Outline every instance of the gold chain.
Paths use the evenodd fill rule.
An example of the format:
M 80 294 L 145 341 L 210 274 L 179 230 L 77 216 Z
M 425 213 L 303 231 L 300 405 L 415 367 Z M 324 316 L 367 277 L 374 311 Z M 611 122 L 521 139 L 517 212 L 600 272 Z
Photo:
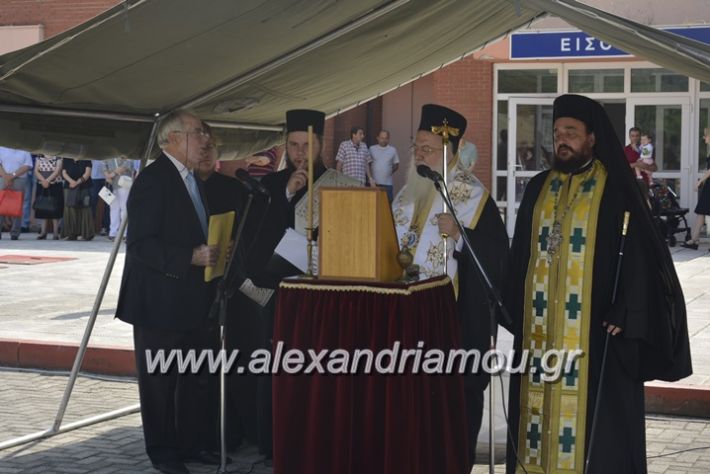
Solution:
M 557 216 L 560 196 L 565 183 L 562 183 L 555 196 L 555 201 L 553 211 L 553 220 L 552 227 L 546 239 L 547 243 L 547 260 L 549 264 L 557 254 L 563 241 L 562 231 L 562 221 L 563 221 L 582 190 L 592 178 L 595 175 L 593 174 L 588 177 L 580 184 L 572 198 L 566 205 L 563 213 L 559 221 Z M 572 185 L 573 174 L 570 177 L 567 182 Z M 589 170 L 584 173 L 588 173 L 593 170 L 593 165 Z

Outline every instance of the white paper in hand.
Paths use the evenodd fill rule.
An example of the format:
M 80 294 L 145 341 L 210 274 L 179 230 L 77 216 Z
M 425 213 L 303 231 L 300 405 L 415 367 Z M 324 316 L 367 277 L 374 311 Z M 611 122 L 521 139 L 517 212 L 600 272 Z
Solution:
M 105 186 L 99 191 L 98 195 L 110 206 L 111 204 L 115 199 L 115 195 Z
M 275 252 L 301 271 L 307 273 L 308 262 L 307 251 L 307 238 L 303 235 L 299 233 L 292 228 L 288 228 L 286 232 L 276 248 Z M 317 276 L 317 265 L 318 259 L 317 246 L 313 245 L 313 274 Z

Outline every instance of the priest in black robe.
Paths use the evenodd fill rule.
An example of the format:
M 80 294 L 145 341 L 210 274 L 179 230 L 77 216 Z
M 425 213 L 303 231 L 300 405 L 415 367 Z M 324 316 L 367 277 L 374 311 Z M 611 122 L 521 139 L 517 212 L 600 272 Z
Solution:
M 309 125 L 313 127 L 314 180 L 319 178 L 326 170 L 320 155 L 322 147 L 325 116 L 323 112 L 312 110 L 300 109 L 288 111 L 286 115 L 286 169 L 262 177 L 261 183 L 268 190 L 271 197 L 270 203 L 264 214 L 258 237 L 248 251 L 247 266 L 247 275 L 257 287 L 276 290 L 281 280 L 286 277 L 303 273 L 274 251 L 288 228 L 295 228 L 295 208 L 298 202 L 307 193 L 308 139 L 307 129 Z M 260 452 L 271 459 L 273 451 L 272 430 L 272 381 L 270 375 L 259 375 L 256 413 L 258 420 L 258 441 Z M 273 342 L 273 326 L 276 298 L 275 293 L 266 305 L 259 310 L 262 319 L 261 332 L 258 338 L 260 347 L 271 350 Z
M 454 285 L 457 301 L 457 313 L 461 330 L 461 347 L 467 350 L 476 349 L 482 356 L 490 349 L 491 321 L 487 290 L 473 260 L 463 248 L 463 239 L 451 213 L 444 213 L 441 199 L 430 180 L 417 174 L 417 166 L 425 166 L 447 176 L 447 186 L 458 218 L 463 224 L 467 235 L 487 275 L 497 289 L 504 283 L 508 262 L 508 237 L 497 207 L 482 183 L 459 162 L 458 146 L 467 126 L 466 119 L 456 111 L 436 104 L 427 104 L 422 107 L 420 124 L 412 147 L 413 159 L 406 184 L 394 199 L 392 207 L 397 232 L 401 247 L 407 247 L 414 256 L 414 264 L 418 265 L 421 279 L 448 274 Z M 484 407 L 484 392 L 490 376 L 470 365 L 464 377 L 464 387 L 469 463 L 474 464 L 477 439 L 481 426 Z M 445 172 L 443 138 L 434 131 L 441 131 L 448 126 L 449 146 Z M 445 248 L 443 235 L 447 235 Z
M 323 112 L 305 109 L 297 109 L 286 112 L 286 169 L 265 176 L 261 182 L 271 195 L 271 202 L 267 210 L 257 243 L 250 250 L 250 263 L 252 279 L 257 286 L 276 289 L 282 278 L 300 274 L 299 270 L 277 254 L 274 251 L 288 228 L 295 228 L 295 207 L 307 192 L 308 172 L 308 137 L 307 130 L 309 125 L 313 127 L 314 139 L 313 147 L 314 163 L 314 181 L 318 179 L 326 170 L 321 157 L 325 116 Z
M 623 149 L 602 106 L 589 98 L 565 94 L 554 101 L 554 168 L 536 175 L 526 188 L 517 217 L 512 250 L 511 280 L 506 292 L 506 303 L 512 316 L 517 361 L 528 350 L 527 372 L 511 374 L 507 473 L 527 472 L 548 473 L 646 473 L 644 381 L 655 379 L 674 381 L 692 374 L 684 299 L 669 252 L 654 223 L 625 158 Z M 552 349 L 583 352 L 558 379 L 544 377 L 543 356 Z M 630 216 L 621 257 L 622 233 L 625 212 Z M 601 372 L 606 337 L 609 339 L 605 371 Z M 597 405 L 595 434 L 591 435 Z

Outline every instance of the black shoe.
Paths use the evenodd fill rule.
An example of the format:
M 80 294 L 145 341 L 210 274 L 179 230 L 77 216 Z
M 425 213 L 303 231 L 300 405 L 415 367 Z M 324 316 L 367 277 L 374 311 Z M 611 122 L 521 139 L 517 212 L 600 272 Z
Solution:
M 11 235 L 11 240 L 18 240 L 19 238 L 19 236 L 17 235 Z
M 157 470 L 163 473 L 170 474 L 189 474 L 189 471 L 183 462 L 176 460 L 170 460 L 157 463 L 152 463 L 152 466 Z
M 681 247 L 694 250 L 698 250 L 698 244 L 697 242 L 687 241 L 689 242 L 684 242 L 680 244 Z
M 186 462 L 195 462 L 210 465 L 220 465 L 221 462 L 220 455 L 206 450 L 204 450 L 197 453 L 184 457 L 183 460 Z M 231 458 L 227 457 L 226 462 L 228 465 L 232 462 Z

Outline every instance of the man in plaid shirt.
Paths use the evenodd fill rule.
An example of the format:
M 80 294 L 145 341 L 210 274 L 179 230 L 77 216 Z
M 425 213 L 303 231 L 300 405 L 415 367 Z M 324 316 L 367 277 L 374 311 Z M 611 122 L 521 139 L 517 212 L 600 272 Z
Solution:
M 375 187 L 376 183 L 372 177 L 370 166 L 372 162 L 372 158 L 367 145 L 363 142 L 364 134 L 364 130 L 360 127 L 351 127 L 351 140 L 343 141 L 340 145 L 336 157 L 336 167 L 338 171 L 358 180 L 362 185 L 366 184 L 366 179 L 371 187 Z

